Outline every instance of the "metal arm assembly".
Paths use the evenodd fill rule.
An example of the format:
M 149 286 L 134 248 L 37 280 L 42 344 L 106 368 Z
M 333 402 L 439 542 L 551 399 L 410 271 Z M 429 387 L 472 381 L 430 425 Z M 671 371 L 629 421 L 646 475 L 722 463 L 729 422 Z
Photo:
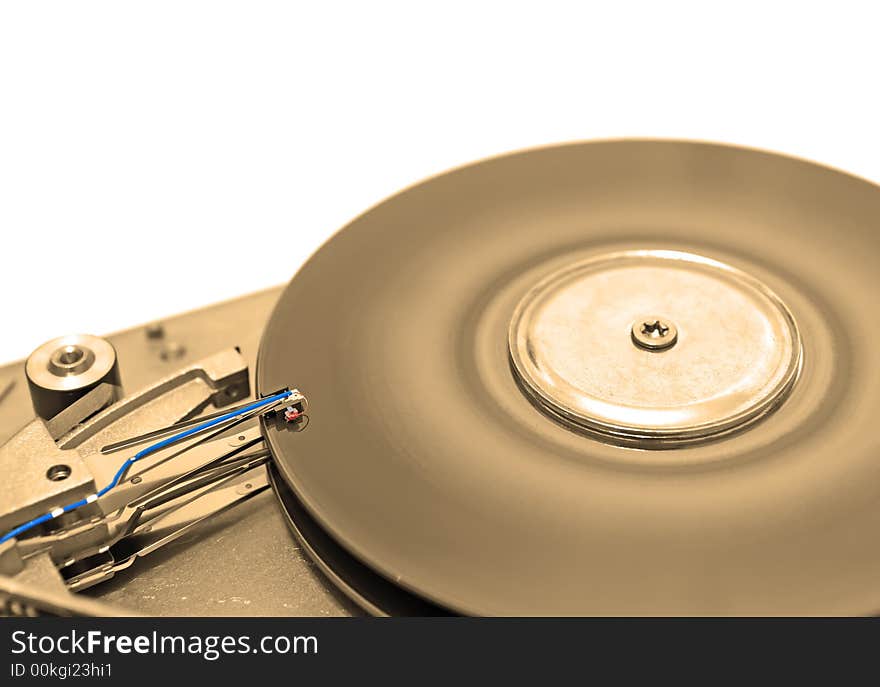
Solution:
M 38 524 L 0 544 L 0 614 L 56 614 L 109 613 L 107 608 L 69 594 L 105 580 L 209 518 L 251 498 L 269 487 L 264 466 L 269 457 L 258 426 L 259 416 L 280 411 L 286 421 L 297 424 L 303 416 L 307 400 L 297 391 L 285 391 L 263 400 L 239 402 L 249 396 L 247 364 L 237 350 L 231 348 L 185 368 L 154 385 L 116 403 L 106 384 L 98 384 L 51 419 L 35 419 L 0 448 L 0 474 L 5 477 L 0 515 L 0 535 L 30 521 Z M 52 514 L 52 518 L 39 523 L 41 514 Z M 205 415 L 210 406 L 224 410 Z M 67 511 L 64 504 L 83 504 Z

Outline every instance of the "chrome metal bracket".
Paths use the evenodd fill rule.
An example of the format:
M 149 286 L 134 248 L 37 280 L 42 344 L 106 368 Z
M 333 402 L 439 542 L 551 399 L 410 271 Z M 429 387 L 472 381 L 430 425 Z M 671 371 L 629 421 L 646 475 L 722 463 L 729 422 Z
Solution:
M 95 404 L 100 404 L 100 386 L 63 411 L 70 430 L 54 438 L 50 421 L 35 419 L 0 448 L 0 473 L 6 477 L 4 502 L 0 511 L 0 534 L 37 516 L 90 495 L 90 502 L 0 545 L 0 613 L 64 612 L 79 614 L 88 606 L 69 594 L 107 579 L 207 519 L 245 501 L 268 487 L 264 464 L 269 458 L 258 425 L 259 415 L 293 407 L 304 413 L 305 399 L 296 391 L 283 400 L 249 412 L 247 402 L 204 417 L 209 405 L 220 409 L 250 396 L 247 364 L 236 349 L 229 349 L 202 360 L 129 397 L 112 404 L 95 414 Z M 147 443 L 194 426 L 198 419 L 235 415 L 210 430 L 202 431 L 154 452 L 133 464 L 116 487 L 95 499 L 97 488 L 110 482 L 122 465 Z M 40 592 L 31 588 L 38 577 Z M 74 417 L 79 408 L 84 417 Z M 65 610 L 63 599 L 71 600 Z

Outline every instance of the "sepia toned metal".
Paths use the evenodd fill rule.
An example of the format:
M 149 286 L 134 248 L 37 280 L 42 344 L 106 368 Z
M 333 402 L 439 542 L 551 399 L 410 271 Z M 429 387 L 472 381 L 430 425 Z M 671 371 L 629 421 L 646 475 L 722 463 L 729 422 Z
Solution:
M 33 351 L 27 360 L 25 370 L 34 410 L 39 417 L 50 420 L 73 403 L 100 385 L 106 385 L 107 393 L 102 405 L 107 405 L 120 396 L 121 387 L 116 351 L 108 341 L 99 337 L 83 334 L 77 334 L 60 337 L 46 342 Z
M 217 515 L 195 531 L 171 543 L 108 580 L 72 597 L 84 601 L 83 611 L 104 614 L 114 607 L 127 613 L 180 616 L 280 615 L 350 615 L 359 609 L 341 595 L 314 566 L 289 533 L 273 496 L 267 490 L 233 509 Z M 252 371 L 263 326 L 281 290 L 275 288 L 172 317 L 160 323 L 116 333 L 106 337 L 116 350 L 123 370 L 125 387 L 132 393 L 154 384 L 180 368 L 228 347 L 239 346 Z M 34 426 L 23 361 L 0 367 L 0 445 L 8 441 L 26 424 Z M 182 360 L 168 361 L 162 354 L 162 338 L 184 343 L 186 352 Z M 173 405 L 155 404 L 151 413 L 159 423 L 176 413 Z M 58 575 L 50 564 L 46 580 L 35 580 L 42 594 L 52 591 L 48 582 Z M 18 596 L 27 596 L 27 589 L 6 589 L 9 579 L 0 580 L 0 594 L 12 591 Z M 85 596 L 99 597 L 106 604 L 89 611 Z M 236 550 L 237 556 L 229 557 L 229 550 Z M 67 485 L 73 477 L 56 484 Z M 206 569 L 218 572 L 206 576 Z M 154 336 L 158 329 L 164 336 Z M 34 599 L 42 605 L 45 599 Z
M 516 615 L 844 614 L 880 611 L 880 467 L 875 424 L 880 401 L 880 368 L 873 317 L 880 285 L 880 189 L 865 181 L 809 162 L 749 149 L 691 142 L 631 140 L 553 146 L 487 160 L 429 179 L 370 209 L 325 244 L 301 269 L 281 296 L 262 338 L 255 379 L 259 393 L 292 381 L 310 398 L 310 423 L 299 433 L 264 426 L 281 480 L 326 539 L 309 550 L 330 570 L 341 565 L 344 590 L 369 608 L 357 587 L 362 572 L 455 613 Z M 573 425 L 536 406 L 511 361 L 510 328 L 518 308 L 536 286 L 569 268 L 632 252 L 699 255 L 712 270 L 691 261 L 673 275 L 692 284 L 687 290 L 623 286 L 613 313 L 583 322 L 563 307 L 562 340 L 535 339 L 561 380 L 607 401 L 613 391 L 635 408 L 670 397 L 685 410 L 718 392 L 725 409 L 699 415 L 718 424 L 765 406 L 773 411 L 703 440 L 652 450 Z M 645 350 L 632 340 L 632 326 L 642 316 L 676 325 L 677 342 L 664 350 Z M 623 366 L 583 377 L 565 346 Z M 629 358 L 654 368 L 644 392 L 627 375 Z M 800 373 L 786 386 L 801 342 Z M 685 433 L 698 423 L 687 422 L 671 429 Z M 671 276 L 662 262 L 657 278 Z
M 630 329 L 632 339 L 635 344 L 647 350 L 665 350 L 674 346 L 678 339 L 678 330 L 674 323 L 670 320 L 652 314 L 636 317 Z
M 611 442 L 630 443 L 646 448 L 660 448 L 705 439 L 741 428 L 770 412 L 792 387 L 801 365 L 801 342 L 792 314 L 768 288 L 741 272 L 710 258 L 683 252 L 654 250 L 612 253 L 562 268 L 529 291 L 517 307 L 510 327 L 508 343 L 514 371 L 525 392 L 544 411 L 573 428 L 594 431 Z M 645 312 L 664 312 L 663 316 L 638 314 Z

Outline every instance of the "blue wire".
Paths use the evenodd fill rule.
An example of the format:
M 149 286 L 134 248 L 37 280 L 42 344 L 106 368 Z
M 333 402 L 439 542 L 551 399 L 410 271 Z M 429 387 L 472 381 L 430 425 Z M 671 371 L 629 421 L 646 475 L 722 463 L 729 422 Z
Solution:
M 42 515 L 15 528 L 0 538 L 0 545 L 23 533 L 60 515 L 71 511 L 99 498 L 118 485 L 128 468 L 134 463 L 147 456 L 204 430 L 279 400 L 285 399 L 291 396 L 293 392 L 288 390 L 261 399 L 244 407 L 200 424 L 146 447 L 124 462 L 108 485 L 101 489 L 94 495 L 80 500 L 76 502 Z

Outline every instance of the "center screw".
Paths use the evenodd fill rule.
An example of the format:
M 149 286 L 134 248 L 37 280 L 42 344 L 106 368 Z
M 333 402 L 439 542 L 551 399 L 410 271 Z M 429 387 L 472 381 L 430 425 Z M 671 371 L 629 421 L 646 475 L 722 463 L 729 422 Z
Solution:
M 678 334 L 676 326 L 668 319 L 654 316 L 638 317 L 631 326 L 631 334 L 633 342 L 638 346 L 647 350 L 656 351 L 669 349 L 676 343 Z

